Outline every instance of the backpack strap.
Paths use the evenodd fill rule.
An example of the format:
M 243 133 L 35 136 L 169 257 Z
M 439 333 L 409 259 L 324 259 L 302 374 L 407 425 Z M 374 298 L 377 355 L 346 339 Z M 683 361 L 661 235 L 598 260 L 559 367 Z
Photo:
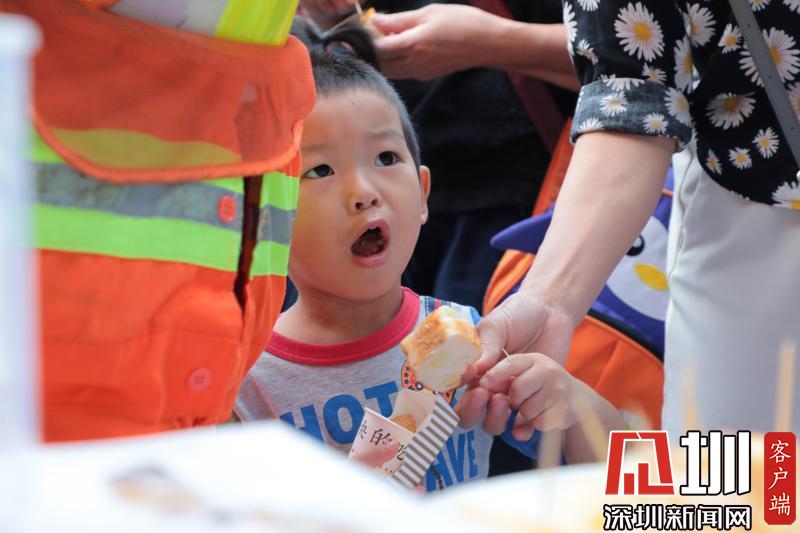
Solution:
M 546 84 L 541 80 L 516 72 L 506 71 L 516 93 L 542 141 L 552 154 L 555 150 L 565 121 L 556 102 Z M 514 18 L 503 0 L 470 0 L 471 5 L 494 15 L 509 19 Z

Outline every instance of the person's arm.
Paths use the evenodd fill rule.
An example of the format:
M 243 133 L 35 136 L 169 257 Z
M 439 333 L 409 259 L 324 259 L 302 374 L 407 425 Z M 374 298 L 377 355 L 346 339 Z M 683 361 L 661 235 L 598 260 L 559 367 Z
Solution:
M 501 19 L 493 24 L 489 34 L 490 48 L 494 53 L 483 66 L 522 73 L 577 92 L 579 84 L 571 61 L 567 52 L 566 30 L 564 24 L 543 24 L 527 23 L 511 20 Z
M 674 139 L 605 132 L 584 134 L 578 139 L 568 172 L 557 203 L 552 222 L 532 268 L 526 276 L 519 291 L 481 321 L 478 327 L 483 352 L 474 372 L 481 376 L 500 363 L 503 348 L 512 354 L 529 352 L 544 353 L 561 365 L 565 364 L 572 332 L 581 320 L 608 277 L 646 223 L 657 203 L 675 144 Z M 480 384 L 475 383 L 463 393 L 456 409 L 465 428 L 474 425 L 485 411 L 484 428 L 495 435 L 504 431 L 512 405 L 501 386 L 486 387 L 482 380 Z M 536 422 L 523 414 L 516 423 L 522 436 L 536 427 Z M 582 444 L 576 444 L 575 455 L 581 455 Z
M 578 84 L 567 50 L 567 36 L 564 24 L 532 24 L 501 18 L 471 6 L 440 4 L 432 4 L 421 9 L 393 14 L 379 14 L 372 17 L 371 22 L 386 35 L 375 42 L 382 60 L 382 68 L 390 78 L 430 79 L 470 68 L 485 67 L 521 72 L 572 90 L 577 90 Z
M 622 0 L 601 3 L 595 12 L 574 11 L 570 2 L 564 4 L 570 20 L 568 34 L 572 35 L 573 58 L 582 86 L 573 124 L 573 138 L 578 138 L 565 181 L 557 201 L 554 217 L 535 262 L 519 290 L 484 318 L 478 328 L 484 352 L 472 372 L 480 376 L 501 360 L 503 348 L 512 353 L 541 352 L 563 365 L 567 358 L 572 332 L 627 249 L 653 212 L 676 142 L 689 143 L 692 131 L 691 107 L 683 92 L 689 89 L 671 50 L 689 45 L 682 13 L 671 3 L 654 0 L 644 0 L 634 6 Z M 491 393 L 474 383 L 462 396 L 459 412 L 465 427 L 475 423 L 485 409 L 484 427 L 495 434 L 507 419 L 508 405 L 499 391 Z M 635 26 L 637 19 L 651 30 L 640 43 Z
M 576 325 L 582 318 L 619 261 L 630 247 L 652 213 L 658 200 L 676 143 L 672 138 L 648 137 L 610 132 L 595 132 L 579 137 L 553 216 L 552 222 L 534 263 L 522 284 L 521 292 L 535 294 L 547 304 L 556 306 Z

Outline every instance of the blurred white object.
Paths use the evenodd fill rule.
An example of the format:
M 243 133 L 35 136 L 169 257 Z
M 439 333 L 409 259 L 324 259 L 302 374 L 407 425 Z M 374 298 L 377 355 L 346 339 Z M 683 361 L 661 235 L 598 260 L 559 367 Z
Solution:
M 22 17 L 0 14 L 0 530 L 14 531 L 6 527 L 9 517 L 16 515 L 25 516 L 31 508 L 28 497 L 34 491 L 30 474 L 29 452 L 39 437 L 38 392 L 38 359 L 34 337 L 34 306 L 35 298 L 32 253 L 29 243 L 32 189 L 28 166 L 25 161 L 30 134 L 27 117 L 31 83 L 30 59 L 40 42 L 39 32 L 32 22 Z
M 0 530 L 29 533 L 127 533 L 168 533 L 320 531 L 407 533 L 411 528 L 423 531 L 447 531 L 449 527 L 462 533 L 477 531 L 456 517 L 443 515 L 423 503 L 423 497 L 398 486 L 278 420 L 259 423 L 229 424 L 215 428 L 188 430 L 143 437 L 82 443 L 41 446 L 35 454 L 31 474 L 36 477 L 37 490 L 30 504 L 36 513 L 0 523 Z M 0 454 L 0 472 L 4 472 L 3 458 Z
M 37 389 L 38 366 L 34 340 L 33 320 L 35 299 L 32 252 L 30 248 L 30 207 L 33 193 L 28 165 L 25 161 L 30 134 L 27 114 L 31 84 L 30 60 L 40 41 L 39 31 L 30 20 L 19 16 L 0 15 L 0 450 L 27 446 L 39 439 Z
M 228 0 L 170 0 L 166 2 L 162 0 L 121 0 L 112 7 L 111 11 L 120 15 L 141 20 L 146 22 L 168 26 L 208 35 L 213 35 L 218 24 L 228 4 Z

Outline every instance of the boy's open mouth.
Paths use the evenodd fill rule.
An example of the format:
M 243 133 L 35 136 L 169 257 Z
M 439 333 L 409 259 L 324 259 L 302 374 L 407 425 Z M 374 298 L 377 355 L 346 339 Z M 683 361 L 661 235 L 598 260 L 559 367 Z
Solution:
M 386 248 L 387 240 L 379 227 L 374 227 L 366 230 L 355 242 L 351 247 L 351 251 L 354 255 L 362 257 L 367 257 L 379 254 Z

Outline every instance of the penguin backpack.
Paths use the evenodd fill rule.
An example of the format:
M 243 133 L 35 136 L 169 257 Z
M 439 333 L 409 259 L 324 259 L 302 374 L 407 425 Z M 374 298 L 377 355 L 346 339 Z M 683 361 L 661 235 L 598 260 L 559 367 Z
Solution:
M 666 272 L 667 230 L 672 200 L 672 171 L 665 180 L 665 187 L 653 214 L 640 234 L 612 273 L 584 319 L 575 330 L 566 364 L 568 371 L 588 384 L 623 412 L 631 428 L 660 428 L 664 378 L 663 371 L 664 324 L 669 296 Z M 491 242 L 494 247 L 506 251 L 495 271 L 484 298 L 484 315 L 517 290 L 532 264 L 552 218 L 553 208 L 572 150 L 565 132 L 555 151 L 532 217 L 509 227 L 496 235 Z

